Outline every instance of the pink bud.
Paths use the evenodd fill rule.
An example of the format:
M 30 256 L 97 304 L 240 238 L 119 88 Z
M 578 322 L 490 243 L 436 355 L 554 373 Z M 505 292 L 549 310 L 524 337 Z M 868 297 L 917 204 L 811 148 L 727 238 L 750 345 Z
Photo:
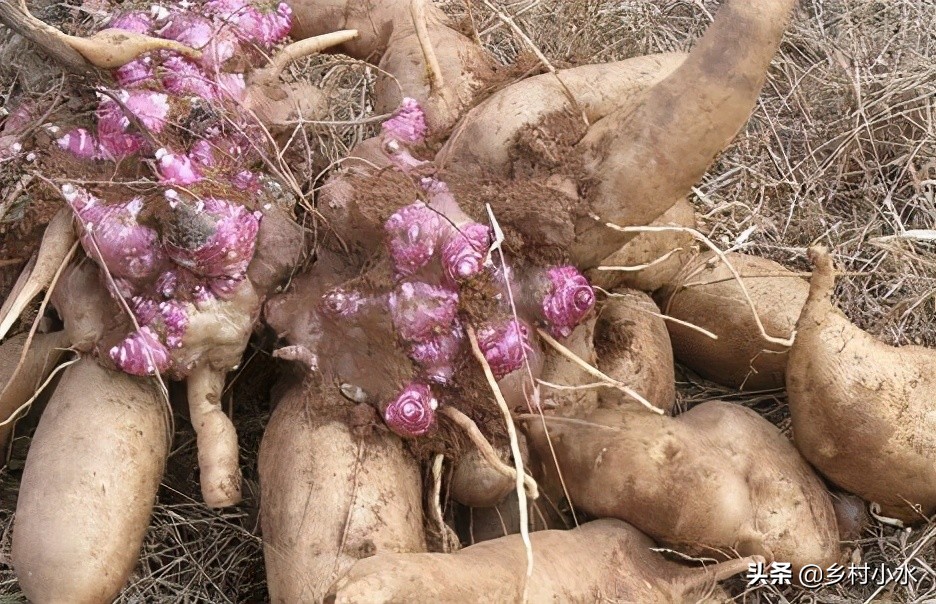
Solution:
M 530 341 L 530 330 L 525 324 L 513 319 L 488 324 L 477 330 L 478 344 L 496 378 L 500 379 L 523 366 L 524 361 L 533 351 Z
M 595 304 L 595 296 L 594 291 L 586 278 L 574 266 L 563 266 L 549 269 L 547 275 L 550 285 L 549 290 L 542 302 L 542 312 L 554 335 L 561 337 L 568 337 L 572 331 L 591 310 Z
M 179 264 L 204 277 L 243 277 L 253 256 L 261 213 L 252 213 L 242 206 L 215 198 L 206 198 L 200 207 L 191 207 L 183 203 L 177 203 L 175 207 L 177 217 L 174 231 L 165 243 L 170 258 Z
M 292 12 L 288 5 L 281 3 L 273 11 L 262 11 L 246 3 L 241 6 L 235 8 L 235 3 L 226 3 L 230 5 L 223 8 L 219 6 L 219 13 L 223 20 L 235 23 L 239 34 L 245 41 L 267 48 L 281 41 L 290 33 Z
M 90 160 L 100 158 L 100 153 L 98 147 L 98 143 L 94 135 L 83 128 L 76 128 L 57 139 L 57 145 L 62 149 L 81 159 Z
M 147 13 L 136 11 L 132 11 L 117 16 L 112 19 L 108 25 L 109 28 L 124 30 L 140 34 L 148 34 L 152 31 L 153 25 L 153 20 Z
M 219 95 L 216 85 L 202 69 L 199 65 L 181 56 L 173 55 L 163 60 L 163 72 L 162 81 L 165 88 L 172 94 L 182 96 L 194 96 L 211 101 L 217 99 Z
M 151 324 L 159 314 L 159 303 L 149 298 L 141 296 L 133 296 L 130 301 L 130 307 L 138 323 L 142 326 Z
M 436 335 L 450 330 L 458 310 L 458 294 L 442 287 L 421 282 L 406 282 L 399 285 L 389 298 L 390 313 L 394 324 L 401 338 L 411 342 L 423 342 Z
M 363 295 L 359 292 L 336 287 L 323 295 L 320 305 L 324 313 L 333 318 L 347 318 L 353 316 L 362 308 L 365 303 Z
M 138 223 L 137 218 L 143 206 L 143 198 L 136 197 L 127 202 L 106 205 L 85 190 L 66 183 L 62 188 L 63 195 L 78 217 L 82 225 L 81 242 L 86 252 L 100 264 L 106 266 L 113 276 L 128 279 L 143 279 L 154 275 L 166 262 L 156 231 Z
M 429 380 L 444 384 L 449 382 L 454 375 L 455 367 L 455 362 L 463 348 L 465 338 L 465 334 L 460 325 L 456 325 L 450 332 L 435 336 L 424 342 L 415 343 L 410 350 L 410 358 L 422 368 L 423 372 Z
M 452 227 L 444 240 L 442 248 L 442 264 L 447 276 L 454 281 L 464 281 L 481 272 L 492 240 L 492 231 L 488 226 L 478 223 L 469 223 L 456 229 Z
M 387 426 L 394 432 L 404 438 L 412 438 L 424 435 L 432 428 L 435 422 L 435 411 L 438 406 L 438 400 L 433 396 L 429 386 L 421 383 L 411 383 L 405 387 L 396 399 L 388 404 L 384 411 L 384 419 Z
M 260 177 L 257 173 L 247 170 L 243 170 L 234 175 L 231 182 L 236 188 L 242 191 L 259 191 L 260 187 Z
M 119 85 L 125 89 L 150 80 L 154 77 L 153 63 L 151 57 L 146 56 L 141 58 L 134 60 L 115 70 L 115 77 Z
M 138 119 L 142 126 L 155 133 L 161 132 L 166 125 L 169 112 L 169 98 L 166 94 L 147 90 L 117 90 L 115 96 L 121 101 L 128 111 Z M 126 130 L 130 125 L 130 120 L 124 113 L 123 109 L 111 97 L 106 97 L 101 102 L 98 109 L 99 121 L 102 115 L 112 119 Z M 111 116 L 116 114 L 116 118 Z
M 409 144 L 420 144 L 424 142 L 427 134 L 427 127 L 424 113 L 418 101 L 408 97 L 403 99 L 400 106 L 389 119 L 384 122 L 381 127 L 384 136 Z
M 166 345 L 170 348 L 180 348 L 188 325 L 189 319 L 186 309 L 181 303 L 175 300 L 170 300 L 159 303 L 158 307 L 159 314 L 164 329 Z
M 216 75 L 216 84 L 219 98 L 228 98 L 237 101 L 242 101 L 246 95 L 246 83 L 244 74 L 240 73 L 221 72 Z
M 175 296 L 178 286 L 179 281 L 177 272 L 174 270 L 169 270 L 164 272 L 157 278 L 155 286 L 156 291 L 165 298 L 170 298 Z
M 211 41 L 215 34 L 215 28 L 209 19 L 189 11 L 171 13 L 167 24 L 159 35 L 163 38 L 177 41 L 198 50 L 204 49 Z
M 167 349 L 159 340 L 157 334 L 149 327 L 144 326 L 139 330 L 128 335 L 122 342 L 110 349 L 109 356 L 120 370 L 132 375 L 141 376 L 154 375 L 157 371 L 164 372 L 170 365 L 170 357 Z
M 199 181 L 203 178 L 188 156 L 169 152 L 166 148 L 160 148 L 155 154 L 158 164 L 161 181 L 166 184 L 179 185 L 188 185 Z
M 442 223 L 439 215 L 420 201 L 402 208 L 389 217 L 384 226 L 388 236 L 388 243 L 395 270 L 402 275 L 410 275 L 429 263 L 439 241 Z

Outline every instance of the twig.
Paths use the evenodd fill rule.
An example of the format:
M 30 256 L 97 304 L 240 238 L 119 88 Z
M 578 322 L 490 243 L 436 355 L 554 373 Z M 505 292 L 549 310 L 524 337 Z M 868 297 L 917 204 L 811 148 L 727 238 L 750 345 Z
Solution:
M 577 365 L 591 375 L 605 381 L 610 385 L 618 389 L 637 401 L 649 410 L 653 412 L 662 415 L 666 414 L 664 410 L 655 406 L 642 396 L 627 385 L 607 375 L 588 363 L 562 344 L 553 338 L 546 332 L 540 328 L 537 328 L 538 334 L 560 354 Z
M 524 480 L 525 475 L 522 456 L 516 429 L 510 410 L 502 394 L 492 371 L 479 346 L 476 334 L 472 326 L 468 325 L 466 329 L 473 353 L 483 370 L 486 378 L 502 413 L 505 421 L 516 470 L 516 490 L 518 498 L 520 529 L 521 537 L 526 550 L 527 560 L 526 574 L 523 583 L 522 598 L 521 602 L 526 602 L 528 593 L 528 583 L 533 571 L 533 551 L 529 533 L 529 527 L 528 508 Z
M 497 472 L 511 479 L 516 479 L 517 475 L 516 470 L 503 462 L 497 454 L 493 447 L 480 431 L 475 422 L 456 408 L 449 406 L 444 406 L 440 411 L 465 431 L 471 441 L 475 444 L 485 461 Z M 533 499 L 539 498 L 538 486 L 534 479 L 528 475 L 524 475 L 523 482 L 529 497 Z

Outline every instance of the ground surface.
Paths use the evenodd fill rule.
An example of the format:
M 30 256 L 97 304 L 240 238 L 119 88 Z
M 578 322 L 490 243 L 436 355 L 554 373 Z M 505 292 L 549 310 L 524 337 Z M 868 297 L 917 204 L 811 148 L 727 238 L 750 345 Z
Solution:
M 815 242 L 829 245 L 849 275 L 841 280 L 837 293 L 842 307 L 855 322 L 889 343 L 936 345 L 936 231 L 936 36 L 936 3 L 932 0 L 802 0 L 751 122 L 698 186 L 693 201 L 710 237 L 725 248 L 767 256 L 795 270 L 808 270 L 804 249 Z M 122 602 L 200 602 L 263 601 L 265 591 L 257 513 L 256 451 L 268 411 L 266 397 L 272 371 L 258 348 L 252 348 L 242 371 L 228 390 L 233 391 L 245 478 L 245 503 L 223 514 L 205 510 L 199 502 L 191 427 L 179 420 L 175 447 L 140 565 Z M 537 48 L 556 66 L 606 61 L 654 52 L 686 49 L 712 18 L 718 3 L 684 0 L 527 0 L 494 2 L 447 0 L 444 6 L 506 63 Z M 936 602 L 936 524 L 905 531 L 877 522 L 851 546 L 854 564 L 914 567 L 915 580 L 906 586 L 838 585 L 812 591 L 780 586 L 747 587 L 742 579 L 729 585 L 738 602 Z M 305 71 L 337 95 L 333 118 L 327 145 L 310 140 L 311 153 L 319 159 L 295 167 L 305 180 L 367 134 L 369 72 L 338 57 L 307 64 Z M 51 214 L 42 199 L 12 193 L 20 175 L 0 163 L 0 293 L 5 293 Z M 29 438 L 28 430 L 18 438 L 10 464 L 0 472 L 0 602 L 21 600 L 9 564 L 9 532 L 21 468 Z M 784 429 L 790 429 L 783 392 L 739 396 L 685 373 L 680 378 L 680 403 L 684 408 L 716 397 L 751 406 Z M 12 52 L 5 31 L 0 33 L 0 99 L 24 86 L 55 99 L 57 80 L 31 77 L 36 63 L 22 52 Z M 77 10 L 76 3 L 45 3 L 43 18 L 80 27 L 105 14 L 105 2 L 94 1 Z M 526 36 L 517 35 L 492 8 L 511 16 Z

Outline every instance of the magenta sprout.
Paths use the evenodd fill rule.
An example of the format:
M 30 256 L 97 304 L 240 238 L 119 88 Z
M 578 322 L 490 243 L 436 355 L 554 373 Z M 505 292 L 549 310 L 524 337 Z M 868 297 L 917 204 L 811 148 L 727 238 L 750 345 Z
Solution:
M 397 210 L 386 222 L 384 227 L 387 234 L 390 253 L 397 273 L 401 275 L 411 275 L 429 263 L 438 245 L 443 222 L 440 216 L 420 201 Z
M 172 241 L 165 241 L 165 247 L 172 260 L 200 276 L 217 278 L 230 277 L 241 278 L 245 273 L 254 253 L 261 214 L 221 199 L 207 198 L 192 207 L 178 200 L 177 196 L 170 196 L 170 201 L 177 213 L 178 230 L 183 234 Z
M 128 279 L 144 279 L 154 275 L 166 262 L 156 231 L 138 223 L 137 218 L 143 207 L 143 198 L 136 197 L 125 203 L 105 205 L 87 191 L 66 183 L 62 188 L 62 193 L 82 224 L 81 241 L 86 253 L 99 261 L 99 265 L 106 266 L 113 276 Z
M 424 113 L 418 101 L 408 97 L 403 99 L 400 106 L 389 119 L 382 123 L 382 134 L 387 138 L 410 144 L 420 144 L 424 142 L 428 131 Z
M 449 382 L 454 374 L 456 361 L 460 352 L 464 349 L 465 334 L 461 326 L 456 324 L 450 331 L 433 337 L 425 341 L 413 344 L 410 351 L 410 358 L 421 368 L 424 375 L 431 381 L 444 384 Z
M 164 184 L 175 185 L 188 185 L 193 184 L 201 180 L 202 176 L 194 162 L 186 155 L 171 152 L 164 148 L 160 148 L 155 153 L 155 157 L 158 163 L 158 168 L 160 179 Z
M 530 342 L 530 330 L 526 324 L 515 319 L 509 319 L 500 322 L 488 324 L 477 330 L 478 344 L 495 377 L 499 379 L 521 368 L 526 358 L 534 352 Z
M 492 230 L 488 226 L 478 223 L 470 223 L 460 227 L 451 229 L 444 239 L 442 247 L 442 265 L 447 276 L 454 281 L 464 281 L 480 273 L 483 268 L 492 239 Z
M 398 333 L 403 340 L 411 342 L 424 342 L 439 334 L 450 332 L 458 310 L 458 293 L 440 286 L 419 282 L 406 282 L 399 285 L 389 297 L 390 314 Z
M 110 349 L 109 356 L 120 370 L 132 375 L 143 376 L 152 375 L 158 372 L 166 371 L 170 365 L 171 360 L 167 349 L 159 340 L 157 335 L 149 326 L 143 326 L 137 331 L 132 332 L 121 342 Z
M 542 303 L 542 312 L 553 334 L 559 337 L 568 337 L 572 331 L 592 309 L 595 304 L 595 294 L 593 289 L 586 278 L 574 266 L 563 266 L 549 269 L 547 277 L 551 286 Z
M 387 426 L 398 435 L 405 438 L 412 438 L 424 435 L 432 428 L 435 422 L 435 411 L 438 406 L 438 401 L 433 395 L 429 386 L 421 383 L 411 383 L 404 388 L 397 398 L 388 404 L 384 411 L 384 419 Z
M 83 128 L 76 128 L 58 138 L 56 142 L 59 148 L 81 159 L 91 160 L 100 158 L 101 154 L 99 148 L 99 144 L 95 136 L 87 130 Z

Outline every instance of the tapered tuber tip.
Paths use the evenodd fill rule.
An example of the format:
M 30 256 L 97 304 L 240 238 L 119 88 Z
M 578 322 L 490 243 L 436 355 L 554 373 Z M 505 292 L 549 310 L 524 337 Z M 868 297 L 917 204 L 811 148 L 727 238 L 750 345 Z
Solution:
M 405 387 L 398 397 L 387 406 L 384 411 L 384 419 L 387 426 L 398 435 L 405 438 L 414 438 L 428 433 L 435 423 L 435 411 L 438 407 L 438 400 L 433 396 L 429 385 L 418 383 L 412 383 Z
M 595 294 L 593 289 L 586 278 L 574 266 L 564 266 L 551 268 L 547 273 L 550 288 L 542 303 L 542 310 L 553 334 L 559 337 L 568 337 L 574 329 L 595 306 Z
M 201 59 L 201 52 L 177 41 L 153 37 L 125 29 L 109 28 L 100 31 L 87 38 L 65 36 L 65 41 L 91 64 L 102 69 L 117 69 L 131 62 L 144 53 L 156 50 L 171 50 L 194 60 Z
M 423 342 L 437 335 L 449 331 L 454 323 L 458 309 L 458 294 L 454 291 L 439 286 L 421 282 L 406 282 L 399 285 L 389 297 L 390 314 L 399 335 L 403 340 L 411 342 Z
M 530 342 L 531 332 L 527 325 L 515 319 L 510 319 L 499 323 L 489 324 L 478 329 L 477 334 L 478 344 L 494 375 L 497 379 L 501 379 L 508 374 L 521 368 L 525 359 L 533 354 L 533 349 Z
M 834 263 L 827 247 L 822 245 L 811 246 L 807 251 L 808 258 L 815 268 L 816 271 L 825 274 L 831 274 L 834 270 Z

